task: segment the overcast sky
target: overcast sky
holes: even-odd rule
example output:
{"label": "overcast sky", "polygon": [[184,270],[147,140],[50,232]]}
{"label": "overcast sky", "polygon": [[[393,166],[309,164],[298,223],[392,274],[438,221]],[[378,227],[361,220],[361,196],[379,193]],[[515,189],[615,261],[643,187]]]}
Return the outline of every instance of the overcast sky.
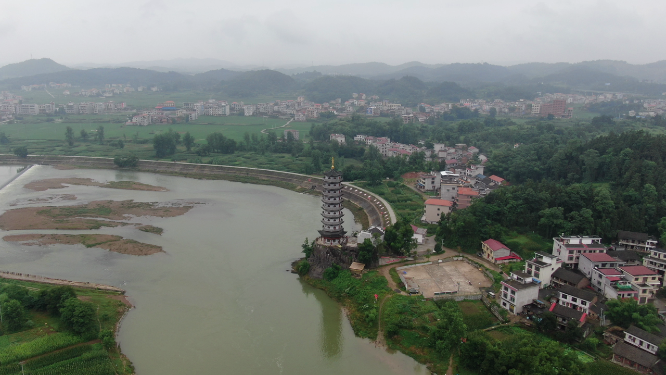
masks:
{"label": "overcast sky", "polygon": [[274,67],[286,64],[315,65],[377,61],[396,64],[412,61],[428,63],[485,62],[503,65],[526,62],[573,62],[602,59],[624,60],[633,63],[646,63],[666,59],[666,50],[663,45],[666,34],[666,1],[662,0],[570,0],[546,1],[522,0],[326,0],[287,0],[281,1],[259,0],[222,1],[202,0],[36,0],[26,1],[0,0],[0,65],[35,58],[48,57],[65,64],[88,63],[118,63],[132,61],[183,58],[216,58],[240,64],[256,64]]}

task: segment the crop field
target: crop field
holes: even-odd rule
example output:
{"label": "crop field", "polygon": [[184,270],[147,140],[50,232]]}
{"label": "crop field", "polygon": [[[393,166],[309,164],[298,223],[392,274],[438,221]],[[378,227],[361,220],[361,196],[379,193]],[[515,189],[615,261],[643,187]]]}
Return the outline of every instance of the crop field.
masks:
{"label": "crop field", "polygon": [[[45,312],[33,310],[25,310],[34,328],[27,328],[11,334],[5,333],[0,336],[0,375],[31,375],[39,374],[48,375],[107,374],[126,374],[133,373],[131,366],[116,347],[104,348],[99,340],[87,341],[67,331],[63,331],[60,319]],[[101,330],[114,332],[116,323],[126,310],[125,304],[118,299],[122,298],[116,293],[75,288],[78,298],[92,303],[96,308],[97,317]],[[54,288],[51,285],[19,281],[0,279],[0,285],[14,284],[34,291]]]}

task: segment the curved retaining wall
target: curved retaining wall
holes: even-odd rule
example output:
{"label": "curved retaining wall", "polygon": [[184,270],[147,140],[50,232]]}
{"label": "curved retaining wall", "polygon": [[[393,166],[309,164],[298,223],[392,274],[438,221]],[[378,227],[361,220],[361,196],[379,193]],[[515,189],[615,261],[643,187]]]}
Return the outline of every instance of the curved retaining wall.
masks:
{"label": "curved retaining wall", "polygon": [[[317,190],[321,189],[322,178],[294,173],[263,169],[218,165],[139,160],[136,170],[147,172],[188,174],[197,175],[231,175],[264,180],[284,182],[310,189],[314,185]],[[368,216],[370,225],[384,227],[395,223],[396,217],[390,205],[381,198],[366,190],[350,185],[344,185],[345,198],[362,208]],[[24,159],[11,155],[0,155],[0,164],[16,164],[71,165],[82,167],[117,169],[111,158],[72,156],[45,156],[31,155]]]}

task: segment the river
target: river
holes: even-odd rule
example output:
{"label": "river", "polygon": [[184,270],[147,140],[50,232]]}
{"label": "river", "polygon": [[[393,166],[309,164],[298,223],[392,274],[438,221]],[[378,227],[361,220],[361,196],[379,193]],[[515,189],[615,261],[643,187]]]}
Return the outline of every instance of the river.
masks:
{"label": "river", "polygon": [[[0,241],[0,269],[59,278],[108,284],[124,288],[135,307],[123,321],[119,336],[121,348],[134,364],[138,375],[199,374],[428,374],[427,369],[407,356],[378,348],[368,340],[355,337],[348,321],[338,305],[321,291],[301,282],[296,275],[286,272],[291,262],[301,256],[300,246],[306,237],[314,239],[321,220],[319,198],[274,187],[223,181],[197,180],[156,174],[107,170],[59,170],[46,166],[34,166],[0,191],[0,211],[33,205],[27,200],[62,194],[74,194],[78,200],[59,202],[50,205],[67,205],[105,199],[162,202],[179,200],[200,203],[184,216],[169,218],[139,218],[134,221],[165,228],[162,236],[138,231],[132,228],[107,228],[84,232],[115,234],[164,247],[165,253],[142,257],[112,253],[104,250],[79,246],[52,245],[47,247],[24,246]],[[80,186],[36,192],[23,188],[26,183],[40,179],[69,177],[92,178],[99,181],[130,180],[169,188],[168,192],[133,191]],[[349,231],[359,228],[347,210],[345,227]],[[11,233],[55,233],[55,231],[11,231]],[[58,233],[81,233],[81,231],[58,231]]]}

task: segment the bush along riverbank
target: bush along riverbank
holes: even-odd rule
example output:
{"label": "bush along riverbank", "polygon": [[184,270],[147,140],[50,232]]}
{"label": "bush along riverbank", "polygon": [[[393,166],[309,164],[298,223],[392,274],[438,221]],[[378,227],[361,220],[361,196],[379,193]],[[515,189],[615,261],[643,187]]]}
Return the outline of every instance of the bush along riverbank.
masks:
{"label": "bush along riverbank", "polygon": [[131,363],[121,352],[115,340],[115,335],[120,321],[131,305],[121,293],[50,285],[16,280],[0,279],[0,305],[2,309],[3,318],[0,330],[0,374],[23,374],[66,375],[88,374],[105,375],[127,375],[134,374],[134,369]]}
{"label": "bush along riverbank", "polygon": [[376,271],[365,272],[361,278],[353,276],[349,270],[343,270],[335,266],[326,270],[323,279],[315,279],[305,275],[300,276],[305,282],[319,289],[323,290],[332,298],[342,305],[345,310],[356,336],[377,340],[379,325],[379,307],[384,298],[394,293],[389,289],[387,280]]}

